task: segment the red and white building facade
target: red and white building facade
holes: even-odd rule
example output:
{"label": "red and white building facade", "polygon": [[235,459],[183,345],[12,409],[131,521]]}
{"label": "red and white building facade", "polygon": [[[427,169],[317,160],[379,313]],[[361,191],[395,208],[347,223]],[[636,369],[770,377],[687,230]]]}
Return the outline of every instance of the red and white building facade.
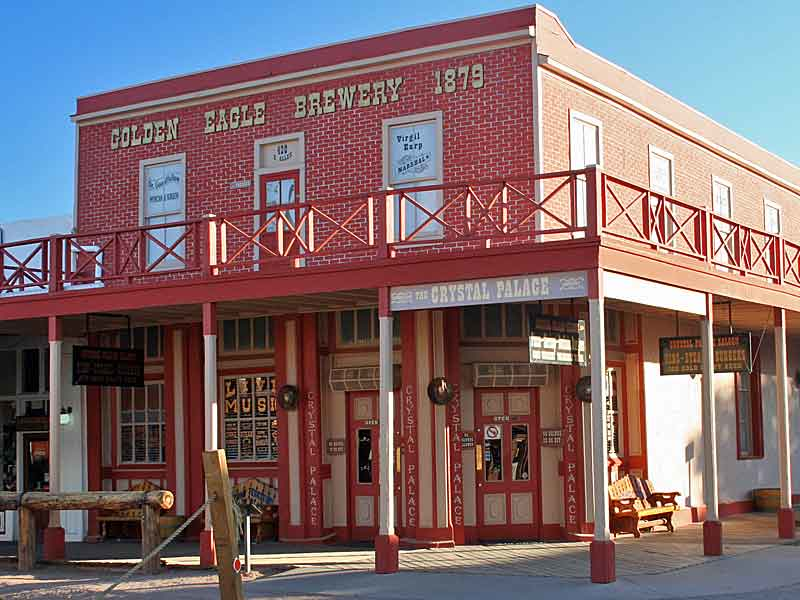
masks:
{"label": "red and white building facade", "polygon": [[[376,539],[378,571],[396,571],[396,546],[448,546],[500,539],[591,539],[593,579],[613,580],[613,544],[608,530],[607,484],[625,472],[648,477],[660,488],[682,492],[683,519],[705,520],[706,552],[720,552],[721,516],[750,509],[753,488],[776,487],[782,490],[781,535],[794,534],[788,522],[797,453],[797,397],[792,380],[800,355],[791,351],[800,325],[800,170],[577,44],[552,12],[531,7],[362,39],[125,88],[77,99],[75,233],[28,241],[13,248],[40,256],[42,269],[4,259],[0,321],[8,334],[49,334],[52,364],[64,340],[127,345],[128,335],[112,315],[132,318],[134,343],[146,350],[145,389],[83,388],[86,487],[119,491],[145,479],[176,492],[175,514],[189,515],[205,502],[201,450],[224,447],[233,480],[261,479],[275,494],[281,540],[319,542]],[[750,374],[716,374],[707,349],[702,377],[659,375],[659,337],[751,331],[756,366]],[[529,361],[529,319],[537,315],[585,320],[589,361],[586,367],[534,364]],[[58,458],[58,416],[64,385],[50,385],[50,463]],[[430,402],[427,386],[438,376],[450,381],[455,393],[446,406]],[[298,408],[287,411],[275,402],[275,392],[287,384],[298,388]],[[210,532],[196,528],[204,561],[213,559]],[[591,403],[576,399],[576,383],[591,375]],[[98,535],[96,516],[88,515],[86,537]]]}

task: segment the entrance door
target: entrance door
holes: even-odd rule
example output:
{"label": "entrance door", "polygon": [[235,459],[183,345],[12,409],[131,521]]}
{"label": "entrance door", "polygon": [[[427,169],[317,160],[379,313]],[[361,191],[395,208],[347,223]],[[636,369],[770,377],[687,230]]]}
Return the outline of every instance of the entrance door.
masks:
{"label": "entrance door", "polygon": [[539,467],[540,462],[538,441],[539,435],[538,391],[534,389],[518,390],[485,390],[476,395],[476,426],[480,452],[476,463],[478,534],[481,540],[539,539],[540,535],[540,504],[541,500]]}
{"label": "entrance door", "polygon": [[356,541],[373,541],[378,531],[379,473],[379,412],[378,395],[374,392],[349,392],[348,397],[350,418],[349,441],[350,515],[349,519],[352,539]]}
{"label": "entrance door", "polygon": [[[260,181],[261,209],[268,210],[273,207],[292,205],[300,202],[299,171],[295,170],[278,173],[274,173],[261,176]],[[268,226],[264,236],[267,246],[277,248],[277,242],[278,230],[281,230],[285,254],[296,255],[301,252],[300,246],[292,231],[301,216],[299,209],[294,209],[282,213],[286,220],[278,219],[277,224],[273,223]],[[274,217],[276,212],[267,212],[266,219]],[[304,227],[300,227],[301,239],[306,239],[301,235],[305,235]]]}
{"label": "entrance door", "polygon": [[[49,491],[49,433],[23,433],[23,492],[36,491]],[[47,527],[49,519],[49,511],[36,511],[35,518],[37,530],[41,530]]]}

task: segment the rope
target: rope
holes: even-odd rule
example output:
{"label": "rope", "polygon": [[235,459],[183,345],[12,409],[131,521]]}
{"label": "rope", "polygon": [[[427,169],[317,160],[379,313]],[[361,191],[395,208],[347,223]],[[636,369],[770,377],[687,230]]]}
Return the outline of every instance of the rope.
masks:
{"label": "rope", "polygon": [[116,582],[106,589],[95,596],[96,600],[101,600],[106,597],[109,593],[127,580],[147,562],[158,554],[184,531],[210,504],[216,500],[216,494],[207,499],[205,503],[198,508],[176,531],[165,540],[137,564],[129,570]]}

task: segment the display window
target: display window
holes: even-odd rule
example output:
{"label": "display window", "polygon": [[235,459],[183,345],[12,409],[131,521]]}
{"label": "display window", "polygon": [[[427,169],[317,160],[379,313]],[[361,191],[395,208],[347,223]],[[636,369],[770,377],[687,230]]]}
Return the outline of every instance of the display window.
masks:
{"label": "display window", "polygon": [[234,461],[276,461],[278,457],[278,419],[275,380],[274,375],[245,375],[233,377],[225,377],[222,382],[223,388],[223,416],[222,441],[228,459]]}

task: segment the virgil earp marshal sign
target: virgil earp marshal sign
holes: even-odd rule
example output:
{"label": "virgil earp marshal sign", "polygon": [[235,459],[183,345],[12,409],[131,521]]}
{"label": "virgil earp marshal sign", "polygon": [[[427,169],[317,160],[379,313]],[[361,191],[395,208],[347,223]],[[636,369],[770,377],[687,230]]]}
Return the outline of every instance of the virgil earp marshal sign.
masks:
{"label": "virgil earp marshal sign", "polygon": [[400,286],[391,289],[391,310],[396,311],[425,309],[429,308],[561,299],[587,296],[588,291],[587,276],[585,271],[559,273],[461,281],[411,286]]}
{"label": "virgil earp marshal sign", "polygon": [[97,385],[117,387],[144,387],[144,353],[142,349],[125,349],[79,346],[73,346],[73,385]]}
{"label": "virgil earp marshal sign", "polygon": [[[702,342],[700,337],[669,337],[659,339],[660,351],[660,365],[661,375],[667,375],[702,374]],[[714,336],[714,369],[716,373],[750,372],[752,368],[751,337],[749,333]]]}

